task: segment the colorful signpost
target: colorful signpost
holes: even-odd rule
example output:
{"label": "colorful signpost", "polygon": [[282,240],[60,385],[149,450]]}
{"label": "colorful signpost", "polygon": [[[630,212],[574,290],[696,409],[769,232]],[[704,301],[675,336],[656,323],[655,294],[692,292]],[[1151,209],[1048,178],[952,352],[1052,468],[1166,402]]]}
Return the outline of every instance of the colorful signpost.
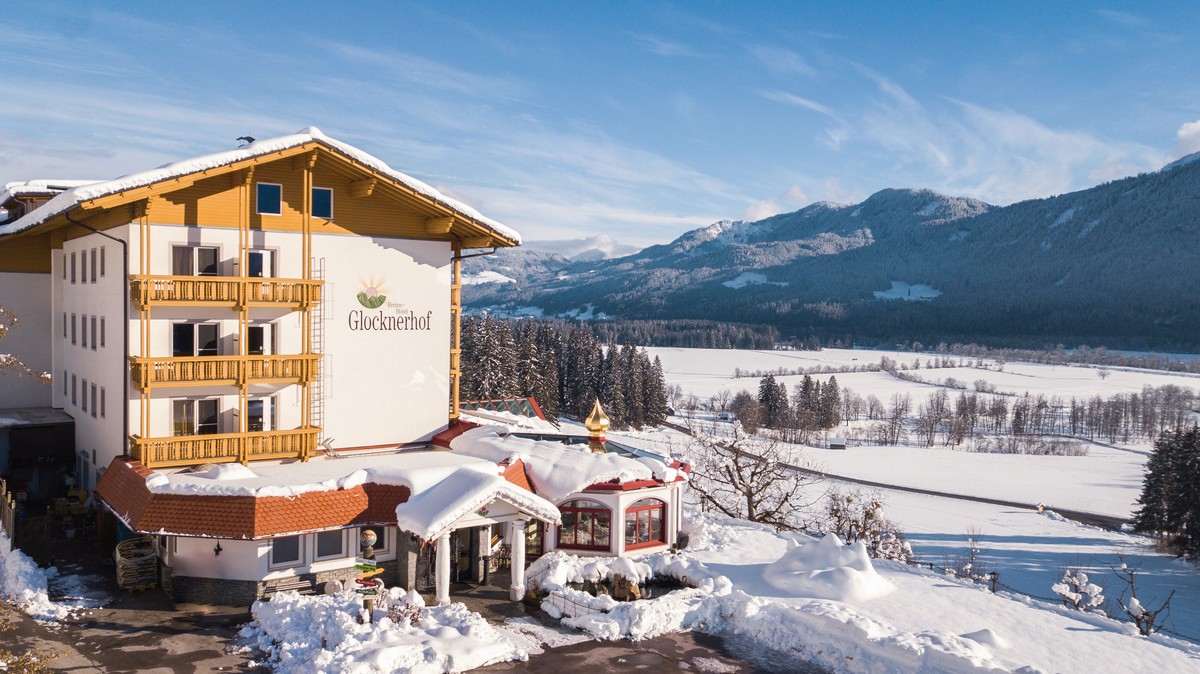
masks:
{"label": "colorful signpost", "polygon": [[363,550],[363,556],[356,559],[355,570],[360,572],[355,581],[355,592],[363,596],[364,608],[367,614],[367,620],[373,622],[374,599],[383,588],[382,580],[373,578],[384,573],[384,569],[379,567],[376,562],[373,549],[378,537],[373,530],[363,529],[360,539]]}

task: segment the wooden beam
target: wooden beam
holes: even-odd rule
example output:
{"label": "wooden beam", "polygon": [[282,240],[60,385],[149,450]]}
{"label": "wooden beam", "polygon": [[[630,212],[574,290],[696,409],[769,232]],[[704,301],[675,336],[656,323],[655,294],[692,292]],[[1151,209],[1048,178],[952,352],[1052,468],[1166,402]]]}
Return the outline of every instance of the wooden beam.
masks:
{"label": "wooden beam", "polygon": [[438,217],[434,218],[425,218],[425,229],[427,234],[434,235],[444,235],[449,234],[454,223],[454,217]]}
{"label": "wooden beam", "polygon": [[374,176],[351,182],[350,185],[350,193],[352,197],[364,197],[371,196],[377,183],[377,179]]}
{"label": "wooden beam", "polygon": [[459,241],[461,247],[465,249],[493,247],[492,237],[474,237],[472,238],[464,238]]}
{"label": "wooden beam", "polygon": [[293,169],[297,170],[310,169],[310,170],[314,167],[317,160],[318,152],[314,149],[313,151],[305,155],[297,155],[293,160]]}

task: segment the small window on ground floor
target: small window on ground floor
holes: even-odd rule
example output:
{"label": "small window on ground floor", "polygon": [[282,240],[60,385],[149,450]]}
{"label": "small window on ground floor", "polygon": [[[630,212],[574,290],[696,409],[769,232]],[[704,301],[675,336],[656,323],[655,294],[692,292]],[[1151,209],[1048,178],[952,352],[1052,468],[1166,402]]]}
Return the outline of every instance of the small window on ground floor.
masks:
{"label": "small window on ground floor", "polygon": [[345,532],[342,530],[330,531],[320,532],[316,534],[316,559],[324,559],[344,556],[344,550]]}
{"label": "small window on ground floor", "polygon": [[289,536],[272,539],[270,545],[270,566],[294,566],[301,562],[301,536]]}

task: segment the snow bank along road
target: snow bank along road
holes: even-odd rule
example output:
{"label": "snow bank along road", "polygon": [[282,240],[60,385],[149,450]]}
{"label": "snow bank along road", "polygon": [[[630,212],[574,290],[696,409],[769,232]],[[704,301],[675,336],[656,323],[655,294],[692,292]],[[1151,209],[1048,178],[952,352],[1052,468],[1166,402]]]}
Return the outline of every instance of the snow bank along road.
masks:
{"label": "snow bank along road", "polygon": [[[787,464],[782,465],[798,473],[844,482],[866,486],[967,501],[1025,509],[1036,509],[1039,505],[1006,500],[960,494],[860,479]],[[1055,507],[1053,503],[1045,503],[1046,507],[1065,517],[1079,522],[1118,531],[1129,520],[1122,518]],[[689,435],[694,435],[691,430],[684,426],[670,422],[664,422],[665,426]],[[740,450],[734,450],[745,457],[754,455]]]}

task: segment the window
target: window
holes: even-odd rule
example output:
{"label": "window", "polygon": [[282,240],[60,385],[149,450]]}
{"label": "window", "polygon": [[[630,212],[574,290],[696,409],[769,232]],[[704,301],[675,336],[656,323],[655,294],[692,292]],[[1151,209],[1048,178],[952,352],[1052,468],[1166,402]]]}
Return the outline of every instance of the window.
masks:
{"label": "window", "polygon": [[100,409],[99,411],[101,419],[106,417],[106,390],[103,386],[100,389]]}
{"label": "window", "polygon": [[63,280],[67,280],[67,262],[68,262],[66,253],[64,252],[61,259],[62,267],[62,276]]}
{"label": "window", "polygon": [[86,284],[88,275],[87,255],[87,251],[85,250],[80,253],[80,284]]}
{"label": "window", "polygon": [[96,418],[98,414],[98,386],[94,383],[91,384],[91,414],[93,418]]}
{"label": "window", "polygon": [[610,546],[610,533],[611,516],[608,508],[597,502],[585,500],[572,500],[558,506],[563,520],[558,532],[558,546],[566,548],[582,548],[608,550]]}
{"label": "window", "polygon": [[218,275],[218,269],[219,249],[215,247],[195,246],[172,246],[172,274],[178,276],[209,275]]}
{"label": "window", "polygon": [[68,376],[66,371],[63,371],[63,391],[64,399],[68,394]]}
{"label": "window", "polygon": [[68,336],[67,317],[67,313],[63,311],[62,318],[62,323],[63,337],[65,340]]}
{"label": "window", "polygon": [[72,252],[70,258],[70,283],[75,285],[76,281],[76,253]]}
{"label": "window", "polygon": [[311,216],[327,219],[333,219],[333,190],[328,188],[313,187],[311,193],[312,197],[311,212]]}
{"label": "window", "polygon": [[248,266],[247,275],[251,277],[270,277],[274,276],[274,256],[273,251],[265,250],[252,250],[248,252]]}
{"label": "window", "polygon": [[99,250],[100,252],[99,262],[100,276],[103,277],[105,276],[106,262],[105,250],[105,246],[101,246]]}
{"label": "window", "polygon": [[82,381],[82,411],[87,413],[88,409],[88,382],[85,377]]}
{"label": "window", "polygon": [[316,541],[316,559],[324,559],[344,556],[344,550],[345,532],[342,530],[319,532],[315,535]]}
{"label": "window", "polygon": [[175,436],[216,434],[219,430],[219,400],[215,399],[185,400],[172,400],[172,429]]}
{"label": "window", "polygon": [[270,543],[270,566],[294,566],[301,562],[301,536],[288,536],[272,539]]}
{"label": "window", "polygon": [[96,351],[97,345],[97,326],[98,320],[96,316],[92,316],[90,320],[91,334],[91,349]]}
{"label": "window", "polygon": [[172,356],[177,357],[210,356],[219,355],[219,336],[218,325],[214,323],[174,323],[172,327]]}
{"label": "window", "polygon": [[97,275],[98,267],[97,260],[98,252],[96,248],[91,248],[91,273],[90,282],[94,284],[97,282]]}
{"label": "window", "polygon": [[77,341],[76,325],[77,321],[77,315],[73,313],[71,314],[70,331],[70,337],[72,345],[76,345]]}
{"label": "window", "polygon": [[106,328],[105,317],[100,317],[100,345],[102,348],[105,347],[106,341]]}
{"label": "window", "polygon": [[282,186],[278,184],[266,183],[256,183],[257,192],[256,196],[257,210],[257,214],[270,215],[282,215]]}
{"label": "window", "polygon": [[665,502],[654,499],[641,499],[628,507],[625,512],[625,545],[626,549],[665,543],[664,521],[665,517]]}
{"label": "window", "polygon": [[77,375],[73,374],[71,376],[71,401],[72,405],[77,405],[77,384],[78,382]]}
{"label": "window", "polygon": [[248,325],[247,334],[247,353],[250,355],[270,355],[275,352],[274,345],[274,329],[272,324]]}
{"label": "window", "polygon": [[80,317],[80,346],[83,348],[87,348],[88,344],[88,325],[87,316],[85,315]]}

